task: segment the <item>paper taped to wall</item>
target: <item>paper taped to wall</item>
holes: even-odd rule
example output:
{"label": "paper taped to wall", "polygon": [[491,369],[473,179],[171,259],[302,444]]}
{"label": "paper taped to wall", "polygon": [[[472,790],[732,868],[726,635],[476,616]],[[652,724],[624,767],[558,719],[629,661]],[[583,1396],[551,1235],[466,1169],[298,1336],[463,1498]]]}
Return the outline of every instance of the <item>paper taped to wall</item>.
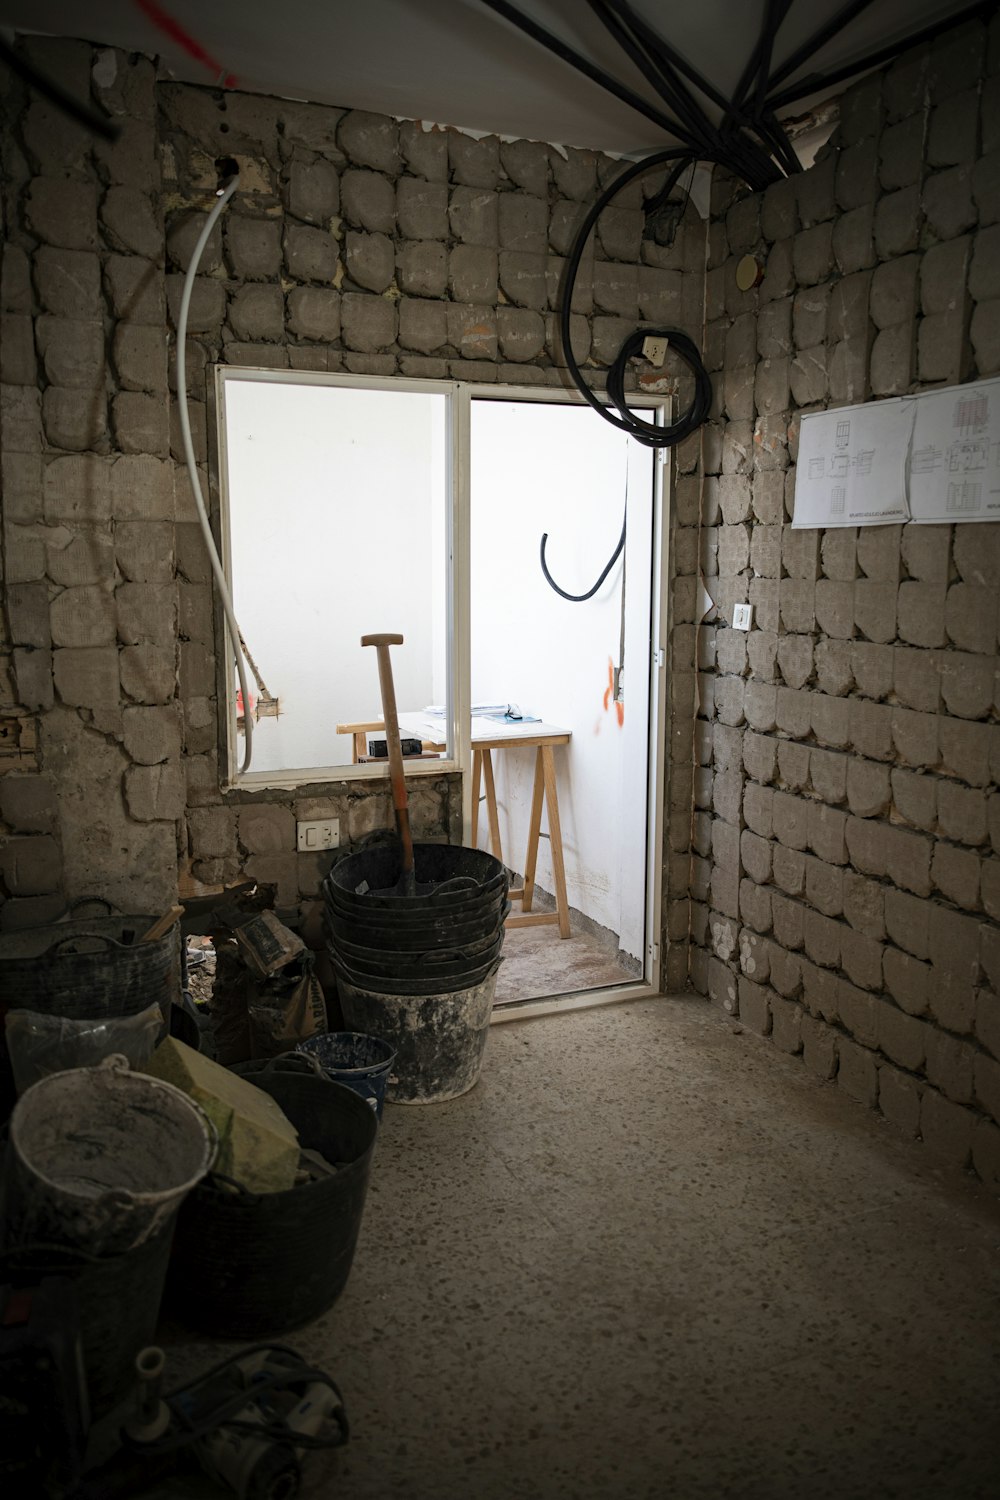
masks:
{"label": "paper taped to wall", "polygon": [[909,517],[906,490],[906,461],[915,415],[912,405],[898,398],[870,404],[807,414],[802,416],[796,477],[793,528],[822,528],[885,524],[904,521]]}
{"label": "paper taped to wall", "polygon": [[901,397],[802,416],[792,527],[806,528],[888,524],[903,521],[946,524],[1000,519],[1000,377]]}
{"label": "paper taped to wall", "polygon": [[1000,378],[928,392],[911,401],[917,411],[909,462],[909,503],[912,520],[928,523],[961,523],[1000,518]]}

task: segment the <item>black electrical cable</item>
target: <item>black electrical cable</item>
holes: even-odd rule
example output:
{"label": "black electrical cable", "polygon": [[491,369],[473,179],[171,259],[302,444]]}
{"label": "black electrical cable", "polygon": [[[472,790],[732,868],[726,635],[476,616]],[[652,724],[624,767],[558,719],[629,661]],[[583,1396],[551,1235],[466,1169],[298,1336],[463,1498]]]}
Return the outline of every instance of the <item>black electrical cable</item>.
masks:
{"label": "black electrical cable", "polygon": [[116,141],[121,133],[119,126],[105,113],[91,108],[71,95],[58,84],[41,73],[14,48],[0,37],[0,57],[16,75],[85,129],[111,142]]}
{"label": "black electrical cable", "polygon": [[545,554],[548,532],[542,535],[540,546],[540,565],[545,579],[556,593],[569,602],[585,602],[596,594],[610,573],[625,545],[627,528],[627,510],[623,517],[622,529],[619,540],[608,562],[593,586],[582,594],[571,594],[555,582],[547,566]]}

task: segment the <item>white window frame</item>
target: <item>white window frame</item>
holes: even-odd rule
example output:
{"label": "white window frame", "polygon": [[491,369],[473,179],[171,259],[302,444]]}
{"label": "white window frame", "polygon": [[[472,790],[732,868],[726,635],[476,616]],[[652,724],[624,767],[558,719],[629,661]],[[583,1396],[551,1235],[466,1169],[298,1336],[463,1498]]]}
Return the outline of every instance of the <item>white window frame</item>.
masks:
{"label": "white window frame", "polygon": [[[217,365],[214,372],[221,555],[228,580],[232,578],[225,397],[228,382],[245,381],[441,394],[447,398],[447,440],[451,461],[446,502],[446,536],[449,561],[446,604],[448,697],[446,711],[452,757],[407,763],[407,778],[457,773],[462,776],[463,841],[471,836],[471,600],[470,555],[471,519],[471,408],[473,400],[583,406],[582,396],[560,389],[388,377],[372,377]],[[643,977],[616,987],[520,1003],[494,1012],[496,1021],[659,994],[661,971],[660,933],[663,883],[663,838],[667,778],[666,674],[668,615],[670,450],[660,449],[654,464],[649,725],[648,758],[646,892],[646,946]],[[374,763],[313,768],[288,775],[273,771],[240,774],[235,695],[230,691],[232,646],[226,621],[222,619],[225,644],[220,667],[220,700],[227,706],[226,759],[227,775],[224,790],[293,789],[333,782],[365,782],[385,779],[385,766]],[[667,425],[672,414],[671,398],[633,393],[629,405],[652,411],[658,425]]]}

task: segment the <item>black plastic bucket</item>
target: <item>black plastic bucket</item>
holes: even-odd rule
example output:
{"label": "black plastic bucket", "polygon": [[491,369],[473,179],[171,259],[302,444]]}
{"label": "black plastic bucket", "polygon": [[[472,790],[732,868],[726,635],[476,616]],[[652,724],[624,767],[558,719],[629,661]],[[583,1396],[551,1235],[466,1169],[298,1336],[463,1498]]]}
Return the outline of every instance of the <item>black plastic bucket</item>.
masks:
{"label": "black plastic bucket", "polygon": [[375,1114],[354,1091],[327,1078],[306,1056],[296,1055],[235,1069],[273,1097],[298,1131],[301,1146],[319,1151],[330,1163],[345,1163],[335,1175],[276,1193],[258,1195],[230,1188],[210,1177],[191,1193],[179,1215],[167,1286],[168,1307],[173,1317],[194,1329],[217,1336],[250,1340],[286,1333],[318,1317],[335,1303],[347,1281],[360,1228],[378,1126]]}
{"label": "black plastic bucket", "polygon": [[[368,905],[381,905],[391,910],[401,905],[409,906],[416,902],[447,905],[472,899],[474,903],[492,881],[506,881],[506,870],[502,863],[486,852],[461,846],[418,843],[414,845],[414,872],[417,885],[438,885],[460,878],[475,881],[481,889],[469,888],[412,896],[394,894],[401,871],[401,855],[397,846],[385,846],[356,852],[337,862],[327,878],[332,888],[348,901],[362,901]],[[363,896],[357,895],[357,887],[364,884],[369,888]]]}
{"label": "black plastic bucket", "polygon": [[[448,977],[429,972],[391,977],[374,975],[344,962],[334,950],[329,949],[338,980],[344,979],[351,985],[399,996],[433,996],[443,992],[468,989],[480,984],[500,966],[502,958],[495,958],[488,963],[466,968]],[[344,1010],[345,1019],[352,1025],[347,1015]]]}
{"label": "black plastic bucket", "polygon": [[387,1083],[395,1056],[393,1047],[381,1038],[355,1032],[327,1032],[305,1039],[297,1044],[296,1051],[315,1059],[329,1078],[351,1089],[372,1108],[379,1120],[382,1116]]}
{"label": "black plastic bucket", "polygon": [[0,1279],[16,1286],[34,1285],[44,1276],[66,1276],[76,1281],[79,1299],[81,1342],[92,1419],[96,1420],[107,1414],[127,1396],[135,1381],[135,1359],[140,1350],[154,1340],[174,1231],[172,1220],[155,1236],[126,1254],[97,1258],[59,1246],[30,1246],[7,1250],[0,1258]]}
{"label": "black plastic bucket", "polygon": [[324,912],[323,921],[327,931],[335,937],[369,947],[380,947],[420,952],[435,948],[450,949],[460,948],[497,934],[510,911],[510,901],[504,900],[491,905],[468,919],[460,921],[450,917],[417,922],[407,922],[390,914],[387,920],[373,921],[363,917],[347,918],[328,910]]}
{"label": "black plastic bucket", "polygon": [[455,971],[481,965],[498,956],[502,947],[505,934],[502,929],[477,943],[463,947],[432,949],[424,953],[365,946],[340,939],[332,940],[332,947],[347,965],[358,969],[399,975]]}

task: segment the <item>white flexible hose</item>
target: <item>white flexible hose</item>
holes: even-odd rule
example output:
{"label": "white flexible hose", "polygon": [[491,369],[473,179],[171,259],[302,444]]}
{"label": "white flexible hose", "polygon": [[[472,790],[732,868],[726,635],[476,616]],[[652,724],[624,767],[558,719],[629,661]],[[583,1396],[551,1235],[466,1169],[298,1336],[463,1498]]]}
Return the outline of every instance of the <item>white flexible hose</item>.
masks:
{"label": "white flexible hose", "polygon": [[176,365],[176,376],[179,396],[179,414],[184,451],[199,520],[230,633],[242,697],[245,734],[245,749],[241,772],[249,770],[252,756],[253,722],[250,697],[242,651],[240,647],[241,633],[235,617],[232,600],[213,535],[201,487],[192,440],[186,379],[186,339],[189,310],[194,282],[204,249],[213,228],[238,186],[240,177],[237,173],[219,198],[208,217],[196,244],[185,278],[178,319]]}

